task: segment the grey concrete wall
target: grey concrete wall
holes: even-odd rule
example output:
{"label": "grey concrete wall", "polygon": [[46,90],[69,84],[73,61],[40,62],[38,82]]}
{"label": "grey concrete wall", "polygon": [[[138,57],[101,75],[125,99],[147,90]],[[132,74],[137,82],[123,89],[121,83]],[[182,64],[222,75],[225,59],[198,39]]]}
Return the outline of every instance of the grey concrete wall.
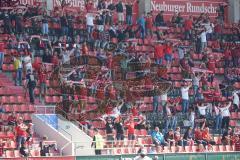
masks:
{"label": "grey concrete wall", "polygon": [[139,3],[139,16],[143,14],[145,14],[151,11],[151,0],[140,0]]}
{"label": "grey concrete wall", "polygon": [[235,22],[235,23],[239,21],[240,19],[240,0],[229,0],[229,11],[228,9],[229,13],[229,18],[230,22]]}

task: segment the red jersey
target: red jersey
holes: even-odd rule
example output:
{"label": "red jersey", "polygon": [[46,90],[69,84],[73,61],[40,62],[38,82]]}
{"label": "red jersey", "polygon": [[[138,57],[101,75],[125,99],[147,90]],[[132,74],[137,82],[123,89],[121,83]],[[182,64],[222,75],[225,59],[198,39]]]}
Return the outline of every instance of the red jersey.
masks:
{"label": "red jersey", "polygon": [[25,130],[19,125],[15,127],[16,134],[17,136],[21,136],[26,137],[27,133],[26,130]]}
{"label": "red jersey", "polygon": [[146,25],[147,29],[152,29],[153,27],[153,18],[151,17],[146,17]]}
{"label": "red jersey", "polygon": [[133,107],[131,110],[133,116],[137,116],[138,115],[138,111],[136,107]]}
{"label": "red jersey", "polygon": [[156,59],[161,58],[164,56],[164,46],[160,44],[159,44],[155,46],[155,51],[154,56]]}
{"label": "red jersey", "polygon": [[134,134],[135,132],[135,123],[133,122],[131,122],[127,124],[126,125],[128,129],[128,134]]}
{"label": "red jersey", "polygon": [[165,45],[165,49],[164,50],[166,54],[171,54],[173,50],[171,46],[167,45]]}
{"label": "red jersey", "polygon": [[216,67],[216,61],[212,59],[213,60],[209,60],[208,63],[208,69],[212,71],[214,71]]}
{"label": "red jersey", "polygon": [[40,72],[38,78],[39,78],[39,82],[42,83],[46,83],[47,76],[44,72]]}
{"label": "red jersey", "polygon": [[192,29],[193,24],[192,20],[189,19],[185,21],[184,26],[185,30],[188,31]]}
{"label": "red jersey", "polygon": [[202,131],[195,131],[194,135],[196,140],[202,140],[203,139],[202,135]]}

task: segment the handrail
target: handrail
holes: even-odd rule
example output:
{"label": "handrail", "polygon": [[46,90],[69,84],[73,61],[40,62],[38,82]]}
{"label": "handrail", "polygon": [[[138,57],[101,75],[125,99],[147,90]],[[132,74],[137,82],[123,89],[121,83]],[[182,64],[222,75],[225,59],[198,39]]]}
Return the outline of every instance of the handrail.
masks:
{"label": "handrail", "polygon": [[61,156],[63,156],[63,150],[70,144],[72,143],[70,142],[66,143],[60,150]]}
{"label": "handrail", "polygon": [[[69,135],[70,135],[70,139],[72,142],[72,135],[69,133],[67,131],[57,124],[55,125],[57,125],[57,129],[55,129],[59,131],[59,129],[62,130]],[[56,123],[52,121],[48,116],[44,115],[44,117],[45,117],[49,120],[47,121],[51,121],[49,122],[53,124]],[[46,122],[46,120],[42,119],[42,120]],[[49,125],[51,125],[50,123]]]}
{"label": "handrail", "polygon": [[[80,123],[74,118],[72,119],[74,120],[70,120],[75,122],[73,123],[71,123],[78,127],[88,135],[90,134],[88,134],[90,130],[85,127],[85,126]],[[68,121],[68,118],[66,118],[68,114],[69,113],[67,113],[62,109],[58,106],[55,107],[60,110],[62,113],[63,111],[63,114],[65,115],[64,119],[65,117]],[[76,122],[77,124],[78,125],[75,124]]]}

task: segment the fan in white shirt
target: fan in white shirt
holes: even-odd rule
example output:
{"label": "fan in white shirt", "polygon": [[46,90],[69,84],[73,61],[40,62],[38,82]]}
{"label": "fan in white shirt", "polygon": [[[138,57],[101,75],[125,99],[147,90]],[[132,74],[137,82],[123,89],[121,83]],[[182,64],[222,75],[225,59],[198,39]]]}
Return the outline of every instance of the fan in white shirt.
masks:
{"label": "fan in white shirt", "polygon": [[192,85],[188,85],[190,86],[183,86],[181,89],[181,91],[182,99],[187,100],[189,100],[189,90]]}
{"label": "fan in white shirt", "polygon": [[210,104],[202,104],[201,106],[197,106],[198,108],[199,114],[202,116],[206,116],[206,111],[209,106],[210,108]]}
{"label": "fan in white shirt", "polygon": [[230,101],[228,105],[227,103],[227,106],[219,108],[220,111],[222,116],[225,117],[230,117],[230,113],[229,109],[232,103]]}

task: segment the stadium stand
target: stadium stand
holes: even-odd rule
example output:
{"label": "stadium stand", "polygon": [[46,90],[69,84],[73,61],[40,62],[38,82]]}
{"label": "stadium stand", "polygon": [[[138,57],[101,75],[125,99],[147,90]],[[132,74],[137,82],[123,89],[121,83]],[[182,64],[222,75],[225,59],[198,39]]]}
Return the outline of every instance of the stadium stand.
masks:
{"label": "stadium stand", "polygon": [[[240,86],[240,24],[229,24],[222,21],[223,15],[219,12],[217,18],[213,20],[203,13],[197,17],[183,17],[179,14],[175,15],[169,20],[165,20],[162,12],[155,16],[150,12],[145,15],[140,16],[135,20],[131,20],[133,4],[127,3],[125,17],[122,3],[106,5],[105,1],[99,1],[96,13],[91,12],[91,1],[86,1],[86,6],[90,11],[86,13],[76,14],[57,8],[49,14],[39,8],[23,7],[20,12],[15,8],[0,8],[3,12],[0,18],[2,22],[0,41],[0,67],[2,71],[0,75],[1,130],[0,135],[0,157],[9,158],[28,156],[59,156],[56,146],[54,141],[45,151],[42,143],[47,144],[47,137],[41,138],[32,131],[31,114],[35,113],[36,105],[56,105],[56,111],[64,116],[70,121],[78,121],[86,133],[93,138],[93,146],[96,154],[138,154],[144,151],[150,154],[164,153],[199,152],[225,152],[240,151],[240,118],[239,100]],[[24,152],[27,147],[30,153]],[[126,24],[124,18],[128,16]]]}

